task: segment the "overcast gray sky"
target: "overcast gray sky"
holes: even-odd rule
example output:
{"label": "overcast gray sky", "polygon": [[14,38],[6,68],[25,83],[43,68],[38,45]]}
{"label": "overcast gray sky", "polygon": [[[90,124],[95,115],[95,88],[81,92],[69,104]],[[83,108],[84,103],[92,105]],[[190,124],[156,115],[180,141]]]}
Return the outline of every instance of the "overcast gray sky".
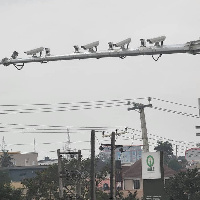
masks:
{"label": "overcast gray sky", "polygon": [[[0,58],[9,57],[15,49],[19,53],[19,57],[25,57],[24,51],[43,46],[51,48],[51,54],[55,55],[73,53],[73,45],[83,45],[98,40],[100,41],[99,50],[106,50],[110,41],[116,42],[131,37],[132,41],[129,47],[134,48],[140,45],[140,38],[149,38],[163,35],[167,36],[165,44],[179,44],[200,38],[200,17],[199,13],[200,3],[196,0],[172,0],[164,1],[156,0],[146,1],[142,0],[138,1],[130,0],[123,1],[115,0],[103,0],[99,1],[89,0],[68,1],[64,0],[33,1],[25,0],[0,0],[0,22],[1,26],[0,49]],[[200,57],[187,54],[175,54],[173,55],[163,55],[157,63],[149,56],[129,57],[125,59],[111,58],[52,62],[47,64],[30,63],[25,65],[23,70],[19,71],[12,66],[5,67],[1,65],[0,82],[0,104],[22,104],[45,103],[54,104],[62,102],[94,101],[146,97],[153,97],[198,107],[197,100],[200,96]],[[139,113],[133,111],[128,112],[126,107],[111,108],[63,112],[1,115],[1,123],[6,124],[15,123],[24,125],[29,124],[73,126],[77,127],[82,126],[125,126],[140,129]],[[196,135],[195,125],[200,125],[199,119],[157,111],[147,107],[146,112],[147,127],[149,133],[176,140],[191,141],[198,142]],[[0,140],[4,137],[9,150],[25,152],[33,151],[33,141],[35,137],[40,160],[47,155],[55,158],[57,154],[47,152],[63,147],[62,142],[67,141],[66,134],[26,134],[12,131],[8,133],[0,133]],[[153,100],[152,105],[190,113],[198,114],[198,110],[160,102]],[[90,139],[90,132],[70,134],[72,141]],[[90,143],[81,143],[72,146],[77,149],[82,148],[90,148]],[[143,144],[138,141],[123,141],[119,138],[117,142],[127,144]],[[32,144],[23,146],[11,145],[17,143]],[[43,142],[56,143],[49,145],[38,144]]]}

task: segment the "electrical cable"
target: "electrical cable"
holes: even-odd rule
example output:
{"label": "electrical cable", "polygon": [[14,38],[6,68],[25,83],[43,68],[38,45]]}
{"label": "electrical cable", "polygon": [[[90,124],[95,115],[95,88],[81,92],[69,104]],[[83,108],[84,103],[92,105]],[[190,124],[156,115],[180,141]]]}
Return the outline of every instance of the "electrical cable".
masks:
{"label": "electrical cable", "polygon": [[175,114],[181,115],[189,117],[198,118],[200,118],[198,115],[188,113],[176,111],[172,110],[159,107],[156,107],[152,106],[151,108],[155,109],[156,110],[167,112],[170,113],[168,112]]}
{"label": "electrical cable", "polygon": [[172,104],[186,107],[190,108],[199,109],[198,107],[193,106],[180,103],[175,102],[162,99],[153,97],[151,97],[152,99],[164,102]]}
{"label": "electrical cable", "polygon": [[154,58],[153,54],[152,57],[154,61],[158,61],[159,59],[162,55],[161,53],[157,58]]}

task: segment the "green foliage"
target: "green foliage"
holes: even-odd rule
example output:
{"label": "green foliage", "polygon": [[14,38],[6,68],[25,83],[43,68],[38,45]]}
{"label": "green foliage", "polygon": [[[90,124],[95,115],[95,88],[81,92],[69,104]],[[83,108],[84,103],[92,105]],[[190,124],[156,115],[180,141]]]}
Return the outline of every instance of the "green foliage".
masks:
{"label": "green foliage", "polygon": [[182,168],[186,168],[186,167],[188,163],[188,162],[185,158],[185,156],[179,156],[178,158],[179,162],[182,167]]}
{"label": "green foliage", "polygon": [[180,171],[178,170],[182,169],[182,165],[179,163],[177,159],[173,159],[169,161],[168,166],[169,167],[174,170],[176,171]]}
{"label": "green foliage", "polygon": [[[58,167],[56,163],[48,168],[42,171],[38,172],[36,177],[29,179],[23,180],[22,183],[26,188],[27,190],[27,194],[26,196],[27,200],[30,200],[34,198],[38,200],[42,197],[46,199],[53,199],[53,198],[57,199],[59,195],[58,188],[59,188],[58,177]],[[66,189],[65,191],[64,189],[64,198],[67,198],[67,193],[72,193],[76,190],[76,186],[78,182],[81,183],[81,193],[84,199],[88,199],[90,194],[89,187],[90,189],[90,159],[86,159],[81,161],[81,170],[79,170],[78,162],[77,159],[73,159],[69,160],[63,159],[62,163],[62,167],[63,171],[62,174],[64,174],[66,178],[63,178],[63,184]],[[96,185],[98,185],[106,176],[108,172],[107,170],[108,168],[107,166],[103,166],[97,171],[96,172]],[[106,200],[106,198],[104,198],[107,194],[102,194],[104,200]],[[96,163],[98,163],[100,159],[96,159]],[[101,192],[96,193],[101,196]]]}
{"label": "green foliage", "polygon": [[168,180],[167,181],[165,189],[170,199],[171,200],[189,200],[187,199],[195,200],[199,200],[200,198],[200,175],[197,168],[190,170],[189,169],[185,172],[180,172],[173,177],[172,177]]}
{"label": "green foliage", "polygon": [[58,196],[58,170],[57,165],[53,165],[42,171],[37,172],[37,176],[33,178],[23,180],[22,183],[26,188],[27,189],[27,193],[26,196],[27,200],[34,198],[37,200],[39,200],[41,196],[42,197],[48,199],[57,198]]}
{"label": "green foliage", "polygon": [[165,164],[167,164],[172,156],[173,156],[173,149],[172,144],[167,141],[163,142],[161,141],[157,141],[157,145],[154,149],[154,150],[159,151],[163,151],[164,161]]}
{"label": "green foliage", "polygon": [[13,165],[12,160],[11,162],[12,159],[8,153],[8,151],[3,151],[3,155],[1,155],[0,160],[0,166],[3,167],[12,167]]}
{"label": "green foliage", "polygon": [[104,192],[100,190],[97,190],[96,193],[96,199],[99,200],[110,200],[110,198],[109,194]]}
{"label": "green foliage", "polygon": [[129,192],[128,196],[122,199],[123,200],[139,200],[135,197],[137,196],[137,191],[134,192],[134,194],[129,191]]}
{"label": "green foliage", "polygon": [[10,184],[3,184],[5,185],[0,185],[0,199],[3,200],[21,200],[23,199],[22,194],[22,190],[20,189],[16,189],[12,188]]}
{"label": "green foliage", "polygon": [[9,184],[11,180],[10,179],[9,174],[7,170],[0,170],[0,185]]}

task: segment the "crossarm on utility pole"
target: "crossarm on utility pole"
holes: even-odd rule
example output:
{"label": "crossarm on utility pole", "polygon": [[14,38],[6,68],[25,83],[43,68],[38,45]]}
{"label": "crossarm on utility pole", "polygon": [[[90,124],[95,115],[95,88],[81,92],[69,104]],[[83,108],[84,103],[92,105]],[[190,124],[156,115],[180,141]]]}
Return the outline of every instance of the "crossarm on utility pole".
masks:
{"label": "crossarm on utility pole", "polygon": [[[147,133],[146,122],[144,110],[145,107],[152,107],[152,104],[149,103],[148,105],[145,105],[138,103],[133,102],[133,106],[134,105],[132,108],[128,108],[128,111],[133,110],[139,110],[141,123],[142,136],[143,144],[143,152],[149,152],[148,136]],[[151,99],[152,98],[149,98],[149,102]]]}

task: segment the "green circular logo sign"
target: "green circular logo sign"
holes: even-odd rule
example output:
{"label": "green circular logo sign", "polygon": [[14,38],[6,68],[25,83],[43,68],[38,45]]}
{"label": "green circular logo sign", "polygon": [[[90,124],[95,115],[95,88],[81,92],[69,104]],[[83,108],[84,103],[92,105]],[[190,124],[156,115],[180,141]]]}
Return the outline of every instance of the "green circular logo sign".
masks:
{"label": "green circular logo sign", "polygon": [[146,160],[148,166],[151,167],[154,165],[154,160],[153,156],[149,155]]}

